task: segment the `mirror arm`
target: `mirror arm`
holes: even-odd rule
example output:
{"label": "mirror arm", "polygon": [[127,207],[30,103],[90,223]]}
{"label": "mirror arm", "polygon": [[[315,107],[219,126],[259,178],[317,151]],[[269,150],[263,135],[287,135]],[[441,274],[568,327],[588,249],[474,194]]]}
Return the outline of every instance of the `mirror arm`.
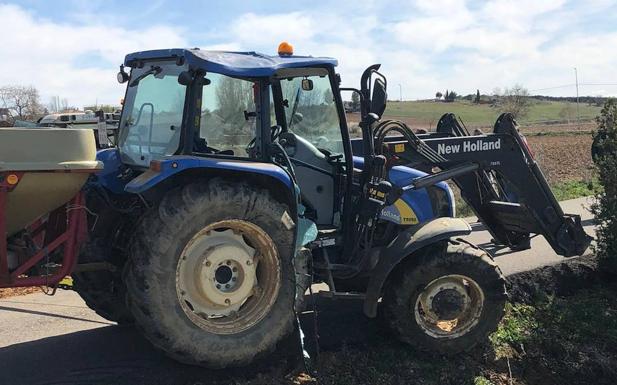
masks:
{"label": "mirror arm", "polygon": [[370,80],[373,73],[378,71],[382,64],[373,64],[365,69],[365,70],[361,76],[361,82],[360,80],[361,90],[360,94],[364,97],[361,98],[361,116],[364,120],[370,111],[371,101],[371,89]]}

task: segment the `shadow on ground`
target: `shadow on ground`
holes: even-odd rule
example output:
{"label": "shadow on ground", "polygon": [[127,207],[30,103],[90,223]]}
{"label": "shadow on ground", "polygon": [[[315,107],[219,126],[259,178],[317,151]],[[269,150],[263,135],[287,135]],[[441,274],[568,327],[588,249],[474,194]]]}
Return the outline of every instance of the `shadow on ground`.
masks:
{"label": "shadow on ground", "polygon": [[[0,349],[0,384],[18,383],[23,384],[117,384],[121,385],[154,384],[208,384],[214,382],[227,383],[254,380],[261,373],[268,371],[268,377],[280,378],[302,366],[296,334],[280,344],[277,354],[258,366],[240,371],[211,370],[179,364],[155,349],[132,327],[110,326],[86,331],[77,332],[14,345]],[[303,328],[310,343],[315,340],[315,324],[319,335],[321,351],[335,351],[344,346],[361,346],[376,335],[378,328],[373,321],[363,316],[360,302],[343,300],[335,301],[318,297],[317,302],[319,316],[317,325],[310,311],[302,315]],[[310,346],[309,350],[314,353],[314,347]]]}

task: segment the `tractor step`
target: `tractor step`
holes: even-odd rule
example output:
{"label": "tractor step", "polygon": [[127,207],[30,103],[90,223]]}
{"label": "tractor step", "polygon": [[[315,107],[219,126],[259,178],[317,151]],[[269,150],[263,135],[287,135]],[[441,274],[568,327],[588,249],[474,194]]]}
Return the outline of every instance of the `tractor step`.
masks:
{"label": "tractor step", "polygon": [[320,291],[316,293],[316,294],[324,298],[336,299],[357,300],[364,300],[367,296],[363,293],[349,292],[340,292],[324,291]]}

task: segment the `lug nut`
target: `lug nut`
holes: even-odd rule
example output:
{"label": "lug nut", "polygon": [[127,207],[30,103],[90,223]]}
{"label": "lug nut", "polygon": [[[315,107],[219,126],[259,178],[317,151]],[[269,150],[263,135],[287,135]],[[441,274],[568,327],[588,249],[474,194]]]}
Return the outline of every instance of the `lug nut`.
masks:
{"label": "lug nut", "polygon": [[228,266],[231,265],[231,261],[227,260],[229,261],[226,261],[226,263]]}
{"label": "lug nut", "polygon": [[235,281],[238,279],[236,277],[232,277],[232,281],[236,282]]}
{"label": "lug nut", "polygon": [[226,288],[228,289],[230,286],[229,284],[226,284],[225,287]]}
{"label": "lug nut", "polygon": [[225,299],[225,303],[226,305],[230,305],[231,302],[230,299]]}
{"label": "lug nut", "polygon": [[250,266],[252,263],[252,261],[248,260],[247,259],[246,264]]}
{"label": "lug nut", "polygon": [[233,267],[232,269],[232,273],[233,271],[234,273],[238,271],[239,270],[235,267]]}
{"label": "lug nut", "polygon": [[219,285],[218,283],[216,286],[217,289],[220,289],[221,287],[220,283]]}
{"label": "lug nut", "polygon": [[206,261],[205,265],[206,267],[210,267],[211,266],[211,262],[210,261]]}

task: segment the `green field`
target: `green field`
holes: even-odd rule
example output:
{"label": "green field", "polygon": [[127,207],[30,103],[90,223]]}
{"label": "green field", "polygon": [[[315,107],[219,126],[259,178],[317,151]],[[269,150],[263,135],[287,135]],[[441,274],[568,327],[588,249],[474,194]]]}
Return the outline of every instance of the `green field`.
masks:
{"label": "green field", "polygon": [[[461,117],[464,123],[469,126],[492,126],[500,113],[499,109],[488,104],[476,104],[466,101],[457,101],[450,103],[430,101],[407,101],[401,102],[389,101],[385,114],[386,116],[413,119],[414,123],[434,127],[439,118],[446,112],[451,112]],[[528,112],[524,117],[518,119],[519,124],[526,125],[534,125],[548,122],[552,123],[559,122],[568,123],[568,114],[572,122],[576,121],[576,103],[533,100]],[[582,103],[578,107],[581,121],[591,121],[599,112],[602,108]]]}

